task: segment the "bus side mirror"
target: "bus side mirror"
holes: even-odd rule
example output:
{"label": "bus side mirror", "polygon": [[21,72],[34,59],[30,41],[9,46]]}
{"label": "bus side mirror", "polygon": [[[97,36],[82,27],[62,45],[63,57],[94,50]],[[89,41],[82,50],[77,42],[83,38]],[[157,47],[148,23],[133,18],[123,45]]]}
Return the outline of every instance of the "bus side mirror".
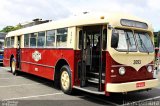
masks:
{"label": "bus side mirror", "polygon": [[113,48],[117,48],[118,46],[119,38],[119,34],[117,33],[112,33],[111,44],[112,49]]}

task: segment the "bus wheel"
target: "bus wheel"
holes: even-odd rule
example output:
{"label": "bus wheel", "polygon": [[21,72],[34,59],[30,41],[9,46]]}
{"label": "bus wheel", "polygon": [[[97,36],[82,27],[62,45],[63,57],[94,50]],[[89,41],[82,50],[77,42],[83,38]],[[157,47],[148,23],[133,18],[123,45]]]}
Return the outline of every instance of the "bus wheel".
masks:
{"label": "bus wheel", "polygon": [[60,81],[61,88],[63,92],[67,94],[71,94],[72,90],[71,83],[71,73],[70,69],[68,65],[66,65],[61,68]]}
{"label": "bus wheel", "polygon": [[14,74],[12,75],[17,75],[16,68],[16,62],[13,58],[11,64],[11,72]]}

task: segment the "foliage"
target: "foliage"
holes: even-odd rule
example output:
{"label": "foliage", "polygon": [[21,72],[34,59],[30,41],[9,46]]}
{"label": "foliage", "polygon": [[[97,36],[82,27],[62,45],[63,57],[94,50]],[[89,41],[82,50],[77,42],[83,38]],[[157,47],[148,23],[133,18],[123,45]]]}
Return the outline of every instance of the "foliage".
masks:
{"label": "foliage", "polygon": [[158,44],[157,39],[157,32],[154,36],[154,44],[156,48]]}
{"label": "foliage", "polygon": [[154,41],[155,47],[158,47],[160,42],[160,31],[156,32],[158,33],[155,33]]}
{"label": "foliage", "polygon": [[18,25],[14,27],[15,26],[7,26],[3,28],[0,32],[4,32],[7,33],[11,31],[17,30],[22,28],[21,24],[18,24]]}

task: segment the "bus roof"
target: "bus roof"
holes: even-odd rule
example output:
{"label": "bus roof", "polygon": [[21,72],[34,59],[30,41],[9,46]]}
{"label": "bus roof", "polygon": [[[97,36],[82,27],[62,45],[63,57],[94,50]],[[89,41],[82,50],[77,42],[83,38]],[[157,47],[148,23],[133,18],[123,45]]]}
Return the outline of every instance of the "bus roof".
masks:
{"label": "bus roof", "polygon": [[120,21],[122,19],[134,20],[139,22],[143,22],[148,24],[148,29],[146,30],[153,30],[152,27],[152,26],[149,22],[145,21],[144,20],[134,16],[126,14],[122,14],[118,13],[119,14],[102,15],[104,14],[85,14],[80,16],[76,16],[61,20],[49,22],[47,23],[37,25],[25,28],[20,29],[15,31],[10,32],[5,36],[8,37],[15,36],[31,33],[43,31],[55,29],[60,28],[70,27],[75,26],[83,26],[87,25],[102,24],[108,23],[112,26],[114,26],[118,27],[118,26],[122,27]]}

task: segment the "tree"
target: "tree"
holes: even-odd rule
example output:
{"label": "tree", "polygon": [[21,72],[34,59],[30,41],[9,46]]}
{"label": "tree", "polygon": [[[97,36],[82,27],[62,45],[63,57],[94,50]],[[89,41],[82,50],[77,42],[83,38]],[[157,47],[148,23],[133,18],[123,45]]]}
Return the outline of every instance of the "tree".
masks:
{"label": "tree", "polygon": [[14,30],[14,27],[12,26],[7,26],[5,27],[0,31],[3,32],[7,33]]}
{"label": "tree", "polygon": [[154,41],[155,47],[158,47],[160,42],[160,31],[156,32],[154,32]]}
{"label": "tree", "polygon": [[11,31],[17,30],[22,28],[22,26],[23,25],[19,24],[18,25],[14,27],[15,26],[7,26],[3,28],[0,32],[4,32],[7,33]]}
{"label": "tree", "polygon": [[15,29],[13,30],[17,30],[22,28],[22,26],[23,25],[19,24],[13,28]]}

